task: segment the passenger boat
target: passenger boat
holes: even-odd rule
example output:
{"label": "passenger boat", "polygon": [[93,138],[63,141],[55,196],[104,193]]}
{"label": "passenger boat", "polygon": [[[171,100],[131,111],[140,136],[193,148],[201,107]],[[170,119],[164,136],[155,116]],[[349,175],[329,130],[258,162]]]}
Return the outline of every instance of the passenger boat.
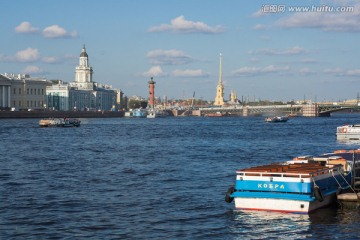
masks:
{"label": "passenger boat", "polygon": [[356,125],[346,125],[337,127],[337,133],[336,131],[337,139],[340,140],[360,140],[360,125],[358,124],[354,124]]}
{"label": "passenger boat", "polygon": [[238,210],[254,210],[273,211],[295,213],[308,213],[332,203],[335,201],[338,194],[343,191],[350,188],[353,172],[352,172],[354,164],[356,164],[354,169],[359,169],[360,161],[355,159],[359,159],[360,155],[360,150],[349,151],[343,150],[333,152],[316,156],[306,156],[298,157],[286,162],[247,168],[236,171],[236,179],[235,186],[229,188],[225,197],[226,202],[230,202],[235,201],[235,208]]}
{"label": "passenger boat", "polygon": [[41,127],[79,127],[81,122],[80,120],[71,118],[63,118],[65,119],[57,118],[55,119],[53,118],[49,119],[43,119],[39,121],[40,128]]}
{"label": "passenger boat", "polygon": [[134,117],[145,118],[147,117],[147,113],[146,109],[136,109],[132,110],[132,116]]}
{"label": "passenger boat", "polygon": [[265,122],[284,122],[288,121],[288,117],[284,116],[277,116],[273,117],[267,117],[265,118]]}

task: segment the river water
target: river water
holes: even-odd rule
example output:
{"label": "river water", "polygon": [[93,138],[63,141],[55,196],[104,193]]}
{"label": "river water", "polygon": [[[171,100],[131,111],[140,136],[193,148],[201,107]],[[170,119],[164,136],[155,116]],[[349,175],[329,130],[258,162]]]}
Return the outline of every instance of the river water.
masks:
{"label": "river water", "polygon": [[359,149],[359,143],[341,143],[336,140],[336,126],[360,122],[358,114],[338,115],[327,118],[294,118],[285,123],[265,123],[261,117],[206,118],[200,117],[185,117],[154,119],[117,118],[107,119],[83,119],[80,128],[38,128],[38,119],[0,119],[0,239],[360,239],[360,210],[352,206],[343,207],[336,204],[307,215],[260,212],[234,212],[234,203],[229,204],[224,201],[226,191],[235,181],[235,170],[246,167],[288,160],[294,156],[318,154],[340,149]]}

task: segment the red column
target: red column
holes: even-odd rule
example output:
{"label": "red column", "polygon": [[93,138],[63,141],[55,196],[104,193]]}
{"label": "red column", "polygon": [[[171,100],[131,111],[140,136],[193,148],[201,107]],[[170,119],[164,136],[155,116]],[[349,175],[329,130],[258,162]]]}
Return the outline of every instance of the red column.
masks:
{"label": "red column", "polygon": [[152,79],[148,82],[149,84],[149,103],[150,107],[154,107],[155,99],[155,95],[154,97],[155,91],[154,92],[155,87],[155,83],[157,82],[153,81],[153,77],[150,78]]}

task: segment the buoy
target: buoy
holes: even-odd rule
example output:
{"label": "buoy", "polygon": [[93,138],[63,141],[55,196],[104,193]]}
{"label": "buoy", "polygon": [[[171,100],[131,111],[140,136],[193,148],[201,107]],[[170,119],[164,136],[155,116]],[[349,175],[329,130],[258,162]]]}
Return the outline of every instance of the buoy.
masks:
{"label": "buoy", "polygon": [[225,200],[227,203],[231,203],[232,202],[234,198],[232,197],[231,196],[232,192],[233,193],[235,189],[233,186],[229,188],[226,193]]}
{"label": "buoy", "polygon": [[314,195],[316,199],[320,202],[322,202],[324,200],[323,195],[319,187],[317,186],[315,186],[314,189]]}

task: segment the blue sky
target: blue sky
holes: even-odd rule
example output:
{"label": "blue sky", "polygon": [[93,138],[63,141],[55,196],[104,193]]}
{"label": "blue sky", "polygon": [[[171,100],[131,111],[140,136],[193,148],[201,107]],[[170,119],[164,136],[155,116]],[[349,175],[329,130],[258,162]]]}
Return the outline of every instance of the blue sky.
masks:
{"label": "blue sky", "polygon": [[[152,75],[156,83],[155,96],[174,98],[190,98],[196,91],[196,98],[207,100],[214,100],[219,74],[219,52],[223,57],[223,82],[225,86],[225,99],[229,98],[230,91],[234,90],[240,98],[276,100],[297,100],[305,98],[320,101],[326,100],[333,101],[349,99],[355,99],[360,89],[360,63],[357,58],[360,54],[360,4],[355,1],[289,1],[285,1],[195,0],[74,0],[54,1],[2,0],[0,4],[2,11],[0,18],[0,73],[28,73],[35,77],[44,77],[48,79],[59,79],[69,82],[74,81],[74,72],[84,43],[94,72],[93,80],[121,89],[127,96],[139,95],[147,98],[148,92],[147,82]],[[295,13],[291,7],[309,7],[309,10],[301,8]]]}

